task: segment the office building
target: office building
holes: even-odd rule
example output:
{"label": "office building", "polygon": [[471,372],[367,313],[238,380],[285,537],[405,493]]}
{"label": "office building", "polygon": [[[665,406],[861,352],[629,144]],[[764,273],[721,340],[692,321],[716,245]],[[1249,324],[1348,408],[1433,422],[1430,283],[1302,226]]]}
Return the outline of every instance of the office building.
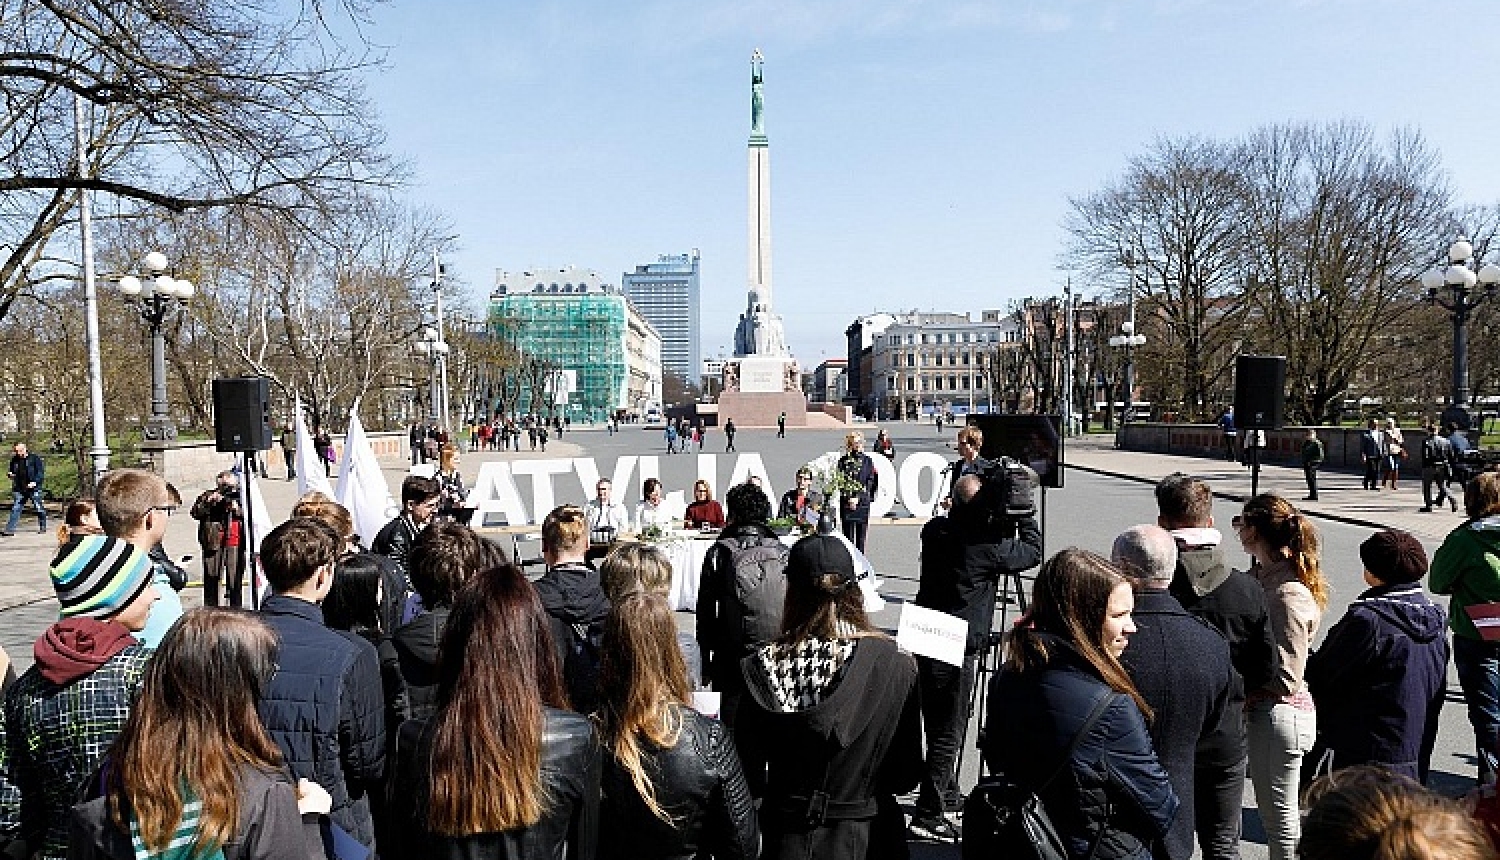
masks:
{"label": "office building", "polygon": [[661,362],[663,370],[678,375],[686,383],[696,383],[700,367],[700,258],[698,250],[694,249],[688,254],[659,256],[655,263],[637,266],[634,271],[622,275],[622,286],[625,296],[655,328],[661,339]]}

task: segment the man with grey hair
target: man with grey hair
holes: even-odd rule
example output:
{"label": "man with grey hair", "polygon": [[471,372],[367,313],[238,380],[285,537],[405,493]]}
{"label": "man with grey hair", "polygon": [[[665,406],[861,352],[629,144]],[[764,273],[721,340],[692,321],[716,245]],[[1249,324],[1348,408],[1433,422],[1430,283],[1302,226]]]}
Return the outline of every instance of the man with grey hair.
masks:
{"label": "man with grey hair", "polygon": [[[1216,628],[1186,612],[1168,590],[1177,567],[1178,549],[1173,535],[1157,525],[1137,525],[1116,537],[1110,557],[1131,581],[1135,592],[1134,620],[1138,629],[1120,659],[1142,696],[1155,713],[1149,730],[1156,753],[1182,805],[1156,856],[1185,860],[1193,855],[1195,820],[1195,780],[1200,744],[1241,719],[1234,708],[1238,682],[1226,638]],[[1224,857],[1211,844],[1202,845],[1204,857]],[[1192,660],[1181,659],[1184,654],[1194,655]]]}
{"label": "man with grey hair", "polygon": [[1121,568],[1123,573],[1132,579],[1151,583],[1152,587],[1165,590],[1173,578],[1177,564],[1178,552],[1175,540],[1170,533],[1158,526],[1140,525],[1128,529],[1115,539],[1111,554],[1112,560]]}

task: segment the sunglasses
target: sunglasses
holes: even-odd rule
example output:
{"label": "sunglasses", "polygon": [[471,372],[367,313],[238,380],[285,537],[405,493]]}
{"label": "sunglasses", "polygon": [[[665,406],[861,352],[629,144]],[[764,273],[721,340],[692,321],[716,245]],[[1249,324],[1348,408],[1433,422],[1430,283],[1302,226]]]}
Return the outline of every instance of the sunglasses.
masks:
{"label": "sunglasses", "polygon": [[173,515],[178,509],[178,505],[159,505],[148,508],[148,511],[158,511],[162,512],[169,517]]}

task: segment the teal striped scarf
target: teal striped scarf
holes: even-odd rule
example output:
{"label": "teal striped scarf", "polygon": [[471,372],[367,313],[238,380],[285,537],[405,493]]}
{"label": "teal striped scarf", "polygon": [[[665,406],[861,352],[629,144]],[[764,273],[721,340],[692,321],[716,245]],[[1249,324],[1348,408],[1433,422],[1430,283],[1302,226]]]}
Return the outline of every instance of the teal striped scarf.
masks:
{"label": "teal striped scarf", "polygon": [[201,802],[190,794],[184,805],[181,818],[165,850],[158,853],[152,853],[144,843],[137,818],[132,814],[130,818],[130,830],[135,860],[223,860],[224,854],[221,847],[209,852],[195,852],[195,840],[198,834],[201,812]]}

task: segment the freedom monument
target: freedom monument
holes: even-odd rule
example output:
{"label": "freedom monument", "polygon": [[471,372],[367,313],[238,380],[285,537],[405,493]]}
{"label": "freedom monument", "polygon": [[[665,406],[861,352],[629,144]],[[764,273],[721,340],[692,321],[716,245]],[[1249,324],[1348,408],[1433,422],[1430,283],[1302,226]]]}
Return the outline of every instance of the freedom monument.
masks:
{"label": "freedom monument", "polygon": [[763,57],[757,49],[751,57],[751,132],[748,144],[748,299],[746,311],[740,315],[734,338],[734,357],[725,362],[718,411],[720,424],[732,418],[738,426],[772,426],[783,411],[789,426],[806,426],[806,401],[800,386],[800,368],[788,349],[782,319],[773,311],[772,298],[769,145],[764,126]]}

